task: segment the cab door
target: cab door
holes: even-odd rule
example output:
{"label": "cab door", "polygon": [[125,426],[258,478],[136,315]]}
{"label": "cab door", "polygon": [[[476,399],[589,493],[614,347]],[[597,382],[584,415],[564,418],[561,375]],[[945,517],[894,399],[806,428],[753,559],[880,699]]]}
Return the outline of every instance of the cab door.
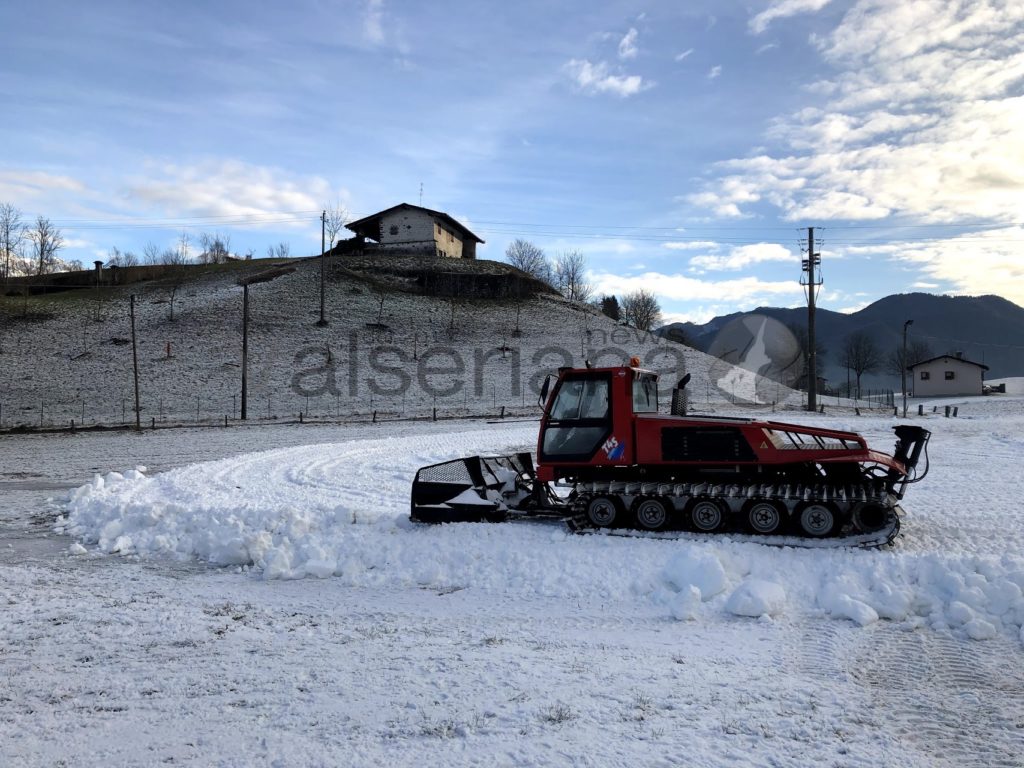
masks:
{"label": "cab door", "polygon": [[[611,392],[612,378],[610,373],[581,371],[569,374],[561,380],[552,398],[552,404],[544,420],[539,442],[540,462],[549,464],[604,463],[594,461],[595,456],[612,434]],[[602,452],[601,459],[615,459]]]}

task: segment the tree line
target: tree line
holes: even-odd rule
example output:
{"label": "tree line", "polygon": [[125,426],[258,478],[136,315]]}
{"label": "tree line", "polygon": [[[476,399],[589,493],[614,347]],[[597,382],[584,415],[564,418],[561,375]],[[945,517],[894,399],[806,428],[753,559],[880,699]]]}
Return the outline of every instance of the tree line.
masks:
{"label": "tree line", "polygon": [[67,268],[68,263],[59,261],[57,254],[66,245],[62,233],[48,218],[41,215],[33,222],[25,220],[21,211],[12,204],[5,202],[0,204],[0,265],[4,281],[11,277],[42,275]]}
{"label": "tree line", "polygon": [[509,244],[505,253],[506,262],[553,288],[570,301],[588,304],[615,321],[623,322],[640,330],[649,331],[661,325],[661,308],[654,294],[643,289],[627,294],[620,299],[614,295],[596,296],[593,285],[586,278],[586,257],[578,250],[563,251],[551,259],[541,248],[526,240],[516,239]]}

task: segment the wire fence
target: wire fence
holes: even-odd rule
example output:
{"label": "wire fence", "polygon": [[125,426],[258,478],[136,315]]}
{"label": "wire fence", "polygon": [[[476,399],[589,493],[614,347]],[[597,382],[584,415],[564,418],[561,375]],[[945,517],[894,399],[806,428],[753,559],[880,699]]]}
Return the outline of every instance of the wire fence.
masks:
{"label": "wire fence", "polygon": [[[190,426],[229,426],[243,423],[376,422],[407,420],[437,420],[457,418],[538,418],[542,412],[536,394],[527,386],[512,392],[510,387],[491,386],[486,392],[475,392],[468,389],[445,396],[432,396],[419,392],[348,397],[340,394],[302,395],[290,389],[252,393],[246,399],[244,420],[241,394],[230,395],[198,393],[193,397],[143,397],[140,403],[138,422],[142,428]],[[0,430],[51,430],[130,427],[136,424],[133,393],[126,391],[119,396],[100,398],[83,397],[68,401],[42,398],[32,403],[0,402]],[[760,411],[799,410],[807,406],[798,402],[747,402],[722,396],[714,397],[709,387],[706,392],[687,392],[687,405],[691,414],[711,414],[724,410]],[[819,404],[828,409],[882,410],[895,408],[895,396],[892,390],[864,391],[859,399],[828,395],[819,398]],[[671,390],[659,392],[659,412],[668,413],[671,399]]]}
{"label": "wire fence", "polygon": [[[490,397],[460,397],[426,398],[372,396],[358,400],[328,395],[300,395],[287,391],[247,396],[244,420],[240,395],[206,397],[200,394],[193,398],[158,398],[140,402],[138,424],[145,428],[200,425],[228,425],[244,423],[260,423],[384,421],[485,417],[506,418],[541,415],[534,395],[523,393],[516,397],[501,396],[496,392]],[[44,430],[134,426],[136,422],[134,398],[127,394],[122,398],[101,403],[85,398],[68,401],[50,401],[42,398],[38,403],[14,405],[0,401],[0,430]]]}

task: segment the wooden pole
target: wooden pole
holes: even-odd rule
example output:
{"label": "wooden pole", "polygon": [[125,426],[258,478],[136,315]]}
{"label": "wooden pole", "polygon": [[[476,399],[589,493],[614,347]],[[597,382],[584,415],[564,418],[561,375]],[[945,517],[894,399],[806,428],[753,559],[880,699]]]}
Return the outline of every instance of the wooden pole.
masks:
{"label": "wooden pole", "polygon": [[135,307],[135,297],[133,293],[130,297],[130,308],[133,362],[134,382],[135,412],[135,426],[136,430],[141,430],[140,413],[139,376],[138,369],[137,348],[134,305]]}
{"label": "wooden pole", "polygon": [[248,326],[249,312],[248,285],[243,285],[243,292],[242,342],[242,367],[241,394],[241,406],[240,417],[242,421],[247,420],[247,369],[248,347]]}
{"label": "wooden pole", "polygon": [[327,325],[327,321],[325,315],[325,237],[326,211],[323,211],[321,216],[322,230],[322,247],[320,263],[320,318],[317,324],[322,327]]}

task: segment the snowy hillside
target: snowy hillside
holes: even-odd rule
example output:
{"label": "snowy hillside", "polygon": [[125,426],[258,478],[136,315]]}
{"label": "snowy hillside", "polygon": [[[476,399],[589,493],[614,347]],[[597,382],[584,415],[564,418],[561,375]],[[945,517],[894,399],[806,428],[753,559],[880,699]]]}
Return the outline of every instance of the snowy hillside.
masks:
{"label": "snowy hillside", "polygon": [[[382,416],[441,414],[496,414],[502,409],[532,412],[542,377],[562,365],[620,364],[633,354],[672,382],[689,371],[692,402],[707,408],[731,399],[708,381],[709,358],[690,349],[614,323],[599,313],[544,292],[525,299],[444,298],[401,291],[408,278],[362,260],[356,273],[340,257],[329,261],[326,300],[328,327],[319,328],[319,261],[295,261],[293,272],[250,286],[249,419],[337,418],[380,411]],[[240,415],[242,290],[237,281],[269,267],[259,262],[239,262],[188,280],[168,278],[105,290],[101,303],[90,289],[31,298],[27,306],[16,296],[0,298],[0,426],[119,423],[132,420],[133,392],[129,294],[135,292],[142,422],[217,422]],[[772,400],[798,403],[800,395],[772,384]],[[508,266],[478,261],[473,268],[484,274],[510,272]]]}

